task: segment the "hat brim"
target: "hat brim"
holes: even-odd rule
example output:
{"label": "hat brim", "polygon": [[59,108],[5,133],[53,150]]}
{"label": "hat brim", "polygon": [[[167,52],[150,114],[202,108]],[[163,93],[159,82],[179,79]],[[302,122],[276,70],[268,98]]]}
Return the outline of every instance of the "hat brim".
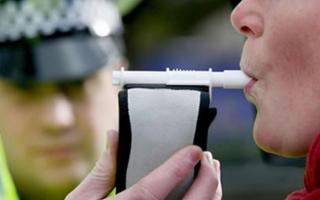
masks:
{"label": "hat brim", "polygon": [[23,43],[5,44],[0,46],[0,77],[16,81],[29,81],[52,82],[58,82],[82,79],[92,74],[104,66],[112,64],[119,60],[123,56],[122,41],[118,38],[110,36],[103,38],[85,34],[80,34],[76,35],[47,39],[33,44],[27,43]]}

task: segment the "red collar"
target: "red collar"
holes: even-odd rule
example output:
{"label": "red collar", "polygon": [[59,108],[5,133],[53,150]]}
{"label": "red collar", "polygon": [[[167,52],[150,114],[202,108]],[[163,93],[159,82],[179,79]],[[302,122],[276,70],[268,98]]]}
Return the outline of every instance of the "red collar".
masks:
{"label": "red collar", "polygon": [[320,135],[319,133],[311,145],[309,149],[306,166],[304,180],[305,186],[307,191],[310,192],[320,188]]}
{"label": "red collar", "polygon": [[286,200],[319,200],[320,198],[320,134],[317,135],[317,136],[310,146],[309,149],[307,157],[304,179],[305,189],[300,190],[294,192],[287,196]]}

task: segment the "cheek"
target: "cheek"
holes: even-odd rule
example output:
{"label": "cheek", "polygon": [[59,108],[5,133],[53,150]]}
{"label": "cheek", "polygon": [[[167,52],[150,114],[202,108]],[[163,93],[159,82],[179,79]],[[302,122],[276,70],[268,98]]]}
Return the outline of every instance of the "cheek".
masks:
{"label": "cheek", "polygon": [[74,102],[73,105],[75,120],[75,126],[81,134],[79,137],[82,137],[82,141],[83,141],[88,144],[90,144],[92,142],[92,138],[94,138],[96,134],[95,127],[95,122],[90,113],[91,113],[91,107],[90,103],[87,102],[89,101],[77,101],[79,102]]}
{"label": "cheek", "polygon": [[[258,145],[264,149],[271,152],[286,155],[301,155],[307,152],[308,146],[314,135],[320,131],[320,126],[318,122],[320,118],[320,87],[318,82],[320,75],[320,58],[319,51],[320,41],[319,37],[320,29],[317,20],[310,21],[301,15],[296,16],[300,16],[289,20],[286,18],[272,19],[278,23],[266,24],[266,31],[261,39],[261,51],[264,54],[260,62],[269,63],[263,67],[265,87],[258,106],[258,113],[255,124],[254,131],[254,136]],[[293,12],[289,15],[295,15]]]}
{"label": "cheek", "polygon": [[29,109],[14,103],[16,101],[6,102],[0,101],[0,132],[3,139],[2,141],[5,148],[9,163],[10,162],[15,162],[17,163],[28,159],[29,147],[30,138],[33,138],[37,125],[37,121],[33,120],[33,117]]}
{"label": "cheek", "polygon": [[90,107],[90,114],[95,123],[96,131],[101,134],[105,133],[108,129],[113,129],[118,130],[118,96],[119,88],[111,85],[111,73],[101,73],[101,77],[97,78],[97,80],[88,83],[86,89]]}
{"label": "cheek", "polygon": [[[319,3],[306,3],[299,0],[291,1],[293,5],[287,9],[286,13],[280,8],[289,3],[281,2],[278,9],[275,9],[270,18],[265,24],[265,32],[263,36],[263,43],[266,49],[269,62],[272,62],[273,69],[277,72],[279,77],[286,77],[298,81],[302,79],[304,80],[315,72],[316,69],[318,71],[319,61],[319,51],[320,39],[319,35],[320,31],[320,26],[319,22],[320,14],[315,6],[313,6]],[[301,8],[299,9],[293,9],[295,8]]]}
{"label": "cheek", "polygon": [[1,134],[6,135],[3,137],[19,137],[24,135],[25,132],[27,136],[27,131],[25,130],[31,130],[32,124],[32,120],[33,116],[31,114],[27,109],[22,107],[18,105],[13,105],[9,103],[0,102],[0,122]]}
{"label": "cheek", "polygon": [[[301,76],[300,72],[304,72],[302,70],[306,64],[308,60],[309,55],[308,51],[308,47],[304,40],[302,36],[298,36],[298,33],[287,31],[274,27],[273,31],[267,32],[264,39],[265,55],[266,60],[268,60],[269,64],[265,70],[267,71],[269,78],[275,79],[279,79],[287,82],[295,80]],[[291,27],[286,27],[289,29]]]}
{"label": "cheek", "polygon": [[318,83],[320,75],[320,57],[319,53],[320,39],[320,25],[301,14],[293,13],[288,17],[279,18],[277,23],[269,24],[266,25],[266,32],[263,39],[263,44],[265,55],[264,59],[268,62],[264,70],[265,72],[266,87],[267,93],[265,94],[270,102],[275,105],[277,109],[279,109],[290,112],[295,111],[300,114],[305,112],[314,110],[318,111],[319,106],[320,105],[314,102],[319,102],[320,96],[320,87]]}
{"label": "cheek", "polygon": [[77,126],[81,128],[85,135],[86,140],[84,142],[87,147],[97,156],[105,149],[106,138],[105,138],[107,130],[113,129],[117,130],[117,98],[116,93],[110,93],[110,88],[98,87],[90,87],[86,96],[85,100],[82,101],[75,104],[75,108],[77,121]]}

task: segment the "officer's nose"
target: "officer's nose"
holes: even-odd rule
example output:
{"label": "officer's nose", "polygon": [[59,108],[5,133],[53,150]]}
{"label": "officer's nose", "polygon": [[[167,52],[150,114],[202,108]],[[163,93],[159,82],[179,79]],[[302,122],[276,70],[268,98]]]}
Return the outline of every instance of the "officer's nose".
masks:
{"label": "officer's nose", "polygon": [[44,104],[44,108],[42,111],[42,116],[44,121],[44,125],[47,132],[54,133],[58,133],[70,128],[74,125],[75,120],[75,116],[74,109],[72,102],[63,94],[58,93],[51,96],[47,98]]}
{"label": "officer's nose", "polygon": [[264,27],[264,22],[262,14],[262,6],[258,3],[261,1],[251,0],[242,0],[235,8],[231,14],[231,22],[234,28],[239,32],[245,36],[249,38],[252,37],[256,38],[259,37],[263,35]]}

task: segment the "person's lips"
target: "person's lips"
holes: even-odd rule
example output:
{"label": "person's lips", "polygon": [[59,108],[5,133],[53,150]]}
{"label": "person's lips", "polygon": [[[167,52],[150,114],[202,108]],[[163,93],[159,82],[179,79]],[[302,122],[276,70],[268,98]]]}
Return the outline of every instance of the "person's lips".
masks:
{"label": "person's lips", "polygon": [[250,92],[252,88],[256,83],[258,80],[253,74],[245,70],[244,69],[244,73],[248,75],[251,79],[249,82],[249,83],[246,84],[244,88],[244,92],[246,93],[250,93]]}
{"label": "person's lips", "polygon": [[45,155],[58,158],[59,157],[65,157],[69,156],[74,153],[75,153],[77,149],[74,145],[64,146],[60,145],[62,146],[49,147],[45,149],[41,149],[41,151],[40,152]]}
{"label": "person's lips", "polygon": [[68,159],[76,155],[80,150],[80,138],[75,135],[68,135],[70,136],[64,135],[63,136],[59,135],[62,137],[57,137],[53,138],[45,137],[40,138],[36,141],[37,142],[32,144],[30,149],[29,150],[33,152],[35,156],[39,156],[44,158],[47,157],[47,158],[60,160],[61,159]]}
{"label": "person's lips", "polygon": [[81,152],[79,146],[75,145],[67,145],[69,146],[62,145],[58,145],[56,146],[50,146],[46,148],[42,148],[34,149],[34,155],[36,159],[48,164],[49,163],[54,164],[63,163],[67,161],[68,162],[77,158],[80,152]]}
{"label": "person's lips", "polygon": [[258,80],[256,78],[252,78],[249,82],[250,83],[246,84],[245,88],[244,86],[244,90],[246,93],[250,93],[251,90],[254,85]]}

